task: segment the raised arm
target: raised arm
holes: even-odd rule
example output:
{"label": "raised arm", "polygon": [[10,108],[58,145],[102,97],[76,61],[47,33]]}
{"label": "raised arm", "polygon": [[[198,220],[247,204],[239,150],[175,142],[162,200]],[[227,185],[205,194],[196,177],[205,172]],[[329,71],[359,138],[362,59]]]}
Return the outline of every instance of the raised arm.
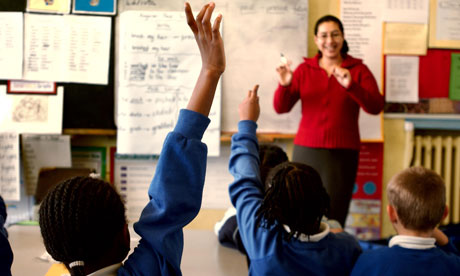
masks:
{"label": "raised arm", "polygon": [[221,74],[224,72],[226,63],[223,43],[221,35],[219,31],[220,24],[222,20],[222,15],[218,15],[211,27],[210,19],[216,4],[211,2],[203,7],[196,17],[196,20],[193,16],[191,8],[189,3],[185,3],[185,11],[188,24],[193,32],[201,54],[202,62],[202,67],[192,95],[187,106],[187,109],[198,112],[208,117],[213,100],[216,87]]}
{"label": "raised arm", "polygon": [[219,31],[219,27],[222,17],[218,16],[212,27],[210,21],[214,7],[214,3],[205,5],[195,19],[192,14],[190,6],[187,2],[185,8],[187,22],[195,36],[200,52],[202,60],[202,69],[186,109],[181,110],[178,121],[173,131],[169,133],[165,140],[156,169],[154,177],[149,188],[148,194],[150,201],[144,209],[138,222],[134,224],[134,228],[141,238],[138,245],[119,271],[117,275],[181,275],[180,265],[183,247],[183,227],[192,221],[200,210],[206,170],[207,154],[207,147],[201,140],[210,120],[207,118],[213,101],[215,89],[220,76],[225,68],[225,58],[222,40]]}

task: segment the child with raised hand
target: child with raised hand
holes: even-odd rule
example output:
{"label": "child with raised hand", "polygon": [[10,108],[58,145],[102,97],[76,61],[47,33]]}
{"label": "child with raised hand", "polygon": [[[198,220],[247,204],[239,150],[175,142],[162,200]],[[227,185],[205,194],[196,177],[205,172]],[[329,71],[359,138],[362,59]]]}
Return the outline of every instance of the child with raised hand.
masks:
{"label": "child with raised hand", "polygon": [[213,101],[216,85],[225,68],[225,59],[223,43],[219,30],[222,16],[218,16],[212,26],[210,20],[215,4],[211,3],[204,6],[194,19],[190,5],[186,2],[185,7],[187,22],[195,36],[202,57],[202,68],[186,110],[181,110],[176,127],[166,137],[156,170],[148,192],[150,201],[144,209],[138,222],[134,224],[134,229],[141,239],[131,255],[121,264],[129,252],[129,233],[126,222],[124,206],[119,195],[110,184],[103,181],[87,177],[72,178],[57,185],[42,202],[39,213],[40,227],[46,249],[54,259],[64,263],[72,275],[146,275],[181,275],[180,265],[183,248],[183,229],[198,213],[200,208],[206,168],[207,146],[200,141],[209,123],[208,115]]}
{"label": "child with raised hand", "polygon": [[13,255],[11,247],[8,240],[8,234],[6,229],[4,226],[7,218],[6,207],[5,203],[2,197],[0,195],[0,275],[4,275],[6,276],[11,275],[11,268],[13,260]]}
{"label": "child with raised hand", "polygon": [[460,258],[459,253],[444,233],[437,229],[437,225],[444,219],[448,212],[446,204],[446,193],[444,181],[437,173],[422,167],[413,167],[404,170],[394,176],[388,184],[387,189],[388,204],[387,212],[395,230],[398,234],[391,239],[388,247],[381,248],[364,252],[357,261],[351,275],[441,275],[445,276],[454,275],[460,275]]}
{"label": "child with raised hand", "polygon": [[260,111],[257,94],[258,86],[255,86],[239,106],[240,121],[238,125],[238,132],[232,138],[232,142],[229,169],[234,178],[234,182],[229,187],[230,198],[237,211],[237,218],[240,235],[250,261],[249,275],[349,275],[353,266],[361,251],[358,242],[350,235],[344,232],[335,234],[331,232],[329,226],[320,220],[327,214],[329,207],[329,197],[322,184],[319,174],[311,167],[300,163],[290,162],[284,162],[271,169],[266,181],[267,188],[264,194],[264,187],[260,177],[258,146],[258,141],[256,136],[257,122]]}

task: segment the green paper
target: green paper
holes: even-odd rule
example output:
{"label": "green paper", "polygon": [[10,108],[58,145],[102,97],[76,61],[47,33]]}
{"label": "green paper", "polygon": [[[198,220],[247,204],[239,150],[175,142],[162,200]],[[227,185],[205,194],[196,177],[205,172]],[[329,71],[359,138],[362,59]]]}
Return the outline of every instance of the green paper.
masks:
{"label": "green paper", "polygon": [[460,100],[460,53],[452,53],[451,56],[451,68],[450,73],[449,92],[449,98],[452,100]]}

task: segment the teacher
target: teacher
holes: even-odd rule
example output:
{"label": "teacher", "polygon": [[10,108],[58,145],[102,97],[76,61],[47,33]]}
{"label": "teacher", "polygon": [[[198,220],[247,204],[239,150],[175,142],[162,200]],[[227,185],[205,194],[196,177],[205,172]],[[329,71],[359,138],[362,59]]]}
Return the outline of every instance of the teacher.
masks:
{"label": "teacher", "polygon": [[288,62],[284,63],[277,67],[279,84],[274,96],[274,108],[277,113],[288,113],[300,98],[301,102],[302,116],[294,142],[292,161],[305,163],[313,167],[320,173],[323,183],[331,198],[331,207],[328,218],[337,220],[344,227],[348,211],[356,176],[358,166],[360,143],[358,120],[360,107],[370,114],[378,114],[383,110],[384,98],[380,93],[375,79],[370,71],[362,61],[347,54],[348,46],[344,38],[344,30],[341,21],[333,15],[325,15],[316,22],[314,30],[314,40],[319,52],[312,58],[305,58],[293,73]]}

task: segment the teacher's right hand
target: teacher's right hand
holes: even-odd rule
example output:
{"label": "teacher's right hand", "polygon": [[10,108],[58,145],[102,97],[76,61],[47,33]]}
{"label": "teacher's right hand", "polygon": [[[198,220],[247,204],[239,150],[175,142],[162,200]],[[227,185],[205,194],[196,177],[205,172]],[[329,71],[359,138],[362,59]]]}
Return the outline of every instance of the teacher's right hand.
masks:
{"label": "teacher's right hand", "polygon": [[292,72],[290,68],[290,62],[289,60],[287,64],[285,63],[280,64],[276,69],[276,70],[278,74],[278,78],[279,84],[283,86],[287,86],[291,84],[292,76]]}

